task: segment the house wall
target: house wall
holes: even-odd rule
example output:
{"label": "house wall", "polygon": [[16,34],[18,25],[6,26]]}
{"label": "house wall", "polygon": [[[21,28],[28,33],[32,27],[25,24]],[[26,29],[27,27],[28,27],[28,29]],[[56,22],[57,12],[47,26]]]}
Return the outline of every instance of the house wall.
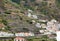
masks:
{"label": "house wall", "polygon": [[56,41],[60,41],[60,31],[58,31],[56,32],[57,36],[56,39],[58,40]]}
{"label": "house wall", "polygon": [[17,37],[13,40],[16,41],[28,41],[24,38],[20,37]]}

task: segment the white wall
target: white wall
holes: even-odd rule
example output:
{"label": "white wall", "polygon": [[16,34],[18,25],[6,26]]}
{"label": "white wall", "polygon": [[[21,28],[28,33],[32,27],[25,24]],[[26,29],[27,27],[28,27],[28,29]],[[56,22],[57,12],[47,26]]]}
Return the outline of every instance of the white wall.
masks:
{"label": "white wall", "polygon": [[56,39],[58,40],[56,41],[60,41],[60,31],[58,31],[56,32],[57,36]]}

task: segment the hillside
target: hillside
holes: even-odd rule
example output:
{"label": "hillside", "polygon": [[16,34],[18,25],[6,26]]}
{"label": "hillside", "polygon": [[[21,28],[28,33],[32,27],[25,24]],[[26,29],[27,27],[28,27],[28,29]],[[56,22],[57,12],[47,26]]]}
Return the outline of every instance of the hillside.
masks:
{"label": "hillside", "polygon": [[[32,23],[32,20],[35,20],[36,22],[38,22],[38,19],[43,19],[43,20],[46,20],[47,19],[47,20],[56,19],[57,20],[60,21],[59,17],[60,18],[60,8],[58,7],[57,2],[59,2],[59,1],[54,0],[52,1],[52,0],[2,0],[2,1],[0,0],[0,2],[1,4],[0,4],[0,7],[1,9],[0,9],[0,23],[3,23],[5,25],[5,27],[7,29],[7,31],[12,31],[13,32],[15,31],[15,32],[17,32],[21,30],[22,31],[21,29],[23,29],[23,31],[26,31],[26,30],[24,30],[24,29],[27,29],[27,31],[33,31],[33,32],[37,32],[38,31],[38,28],[36,28],[36,26]],[[27,14],[28,13],[28,9],[32,10],[33,12],[32,12],[32,15],[37,15],[38,16],[38,19],[30,18],[27,16],[28,14]],[[58,3],[59,5],[60,3]],[[4,1],[2,2],[2,1]],[[3,6],[1,7],[1,6]],[[4,30],[5,31],[5,30]],[[36,30],[36,31],[35,31]]]}
{"label": "hillside", "polygon": [[[18,0],[17,2],[16,0],[11,0],[10,2],[12,3],[10,5],[12,4],[12,5],[15,5],[15,7],[18,9],[20,8],[20,12],[22,12],[25,13],[25,11],[27,11],[29,9],[33,10],[37,14],[38,13],[38,15],[42,14],[42,15],[48,16],[49,18],[54,18],[60,21],[58,18],[60,17],[58,17],[60,15],[59,13],[60,13],[59,11],[59,8],[57,4],[60,2],[58,0],[57,1],[55,0],[52,1],[52,0],[49,1],[49,0],[46,1],[46,0],[39,1],[39,0]],[[7,6],[7,8],[14,9],[14,6],[10,8],[10,6],[9,7]],[[58,3],[57,2],[58,2]],[[9,5],[9,4],[8,4]],[[49,16],[48,15],[49,15]]]}

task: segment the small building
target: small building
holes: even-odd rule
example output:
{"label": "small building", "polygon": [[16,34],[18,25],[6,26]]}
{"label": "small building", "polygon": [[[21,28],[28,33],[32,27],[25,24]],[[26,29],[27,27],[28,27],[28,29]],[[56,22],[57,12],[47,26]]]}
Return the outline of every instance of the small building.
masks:
{"label": "small building", "polygon": [[44,32],[45,35],[49,35],[53,33],[50,32]]}
{"label": "small building", "polygon": [[34,12],[32,10],[28,9],[28,12],[30,13]]}
{"label": "small building", "polygon": [[44,33],[44,30],[39,30],[40,33]]}
{"label": "small building", "polygon": [[41,28],[41,24],[40,23],[36,23],[35,25],[37,28]]}
{"label": "small building", "polygon": [[57,36],[56,39],[58,40],[56,41],[60,41],[60,31],[58,31],[56,32]]}
{"label": "small building", "polygon": [[0,31],[0,37],[13,37],[15,35],[12,33],[4,32]]}
{"label": "small building", "polygon": [[52,19],[52,20],[50,21],[54,23],[58,21],[54,19]]}
{"label": "small building", "polygon": [[31,16],[31,12],[30,14],[29,12],[27,16],[31,18],[32,14]]}
{"label": "small building", "polygon": [[60,27],[58,23],[55,19],[51,19],[53,20],[47,22],[47,27],[45,28],[49,31],[54,33],[59,30]]}
{"label": "small building", "polygon": [[47,22],[49,20],[40,19],[37,21],[42,22]]}
{"label": "small building", "polygon": [[43,28],[44,28],[48,27],[44,24],[41,24],[42,29]]}
{"label": "small building", "polygon": [[34,19],[38,19],[37,15],[32,15],[33,20]]}
{"label": "small building", "polygon": [[24,38],[20,37],[17,37],[13,40],[16,41],[28,41]]}
{"label": "small building", "polygon": [[15,36],[25,36],[24,33],[25,32],[18,32],[20,33],[15,33]]}
{"label": "small building", "polygon": [[34,33],[30,32],[22,32],[18,33],[15,33],[15,36],[25,37],[30,36],[34,36]]}
{"label": "small building", "polygon": [[35,24],[37,22],[34,20],[32,20],[32,23]]}

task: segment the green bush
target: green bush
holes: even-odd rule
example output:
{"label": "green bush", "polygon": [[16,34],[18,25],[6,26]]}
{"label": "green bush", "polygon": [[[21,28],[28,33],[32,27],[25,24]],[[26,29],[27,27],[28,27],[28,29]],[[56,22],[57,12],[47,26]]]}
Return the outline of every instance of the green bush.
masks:
{"label": "green bush", "polygon": [[36,0],[31,0],[29,1],[34,2]]}
{"label": "green bush", "polygon": [[48,3],[46,2],[41,2],[42,7],[43,6],[47,6]]}
{"label": "green bush", "polygon": [[8,10],[3,13],[7,14],[11,14],[11,11],[8,11]]}
{"label": "green bush", "polygon": [[6,28],[5,26],[5,30],[10,30],[11,27],[7,26]]}
{"label": "green bush", "polygon": [[59,7],[60,9],[60,0],[56,0],[56,4],[58,8]]}
{"label": "green bush", "polygon": [[5,25],[7,25],[8,22],[6,20],[2,20],[2,23]]}
{"label": "green bush", "polygon": [[20,1],[22,0],[12,0],[12,2],[14,2],[18,4],[20,4]]}
{"label": "green bush", "polygon": [[33,41],[33,39],[28,39],[28,41]]}

